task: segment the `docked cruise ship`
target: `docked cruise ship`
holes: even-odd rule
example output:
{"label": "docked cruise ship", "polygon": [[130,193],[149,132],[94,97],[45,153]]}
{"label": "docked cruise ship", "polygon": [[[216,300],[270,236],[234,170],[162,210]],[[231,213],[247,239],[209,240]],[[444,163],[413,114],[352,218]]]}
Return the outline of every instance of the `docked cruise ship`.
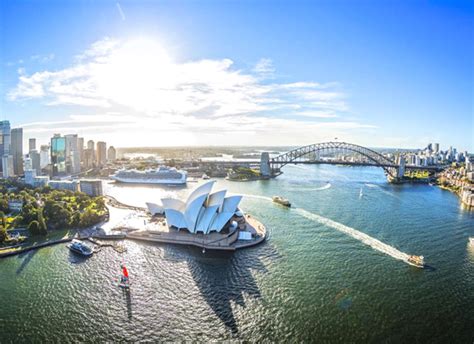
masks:
{"label": "docked cruise ship", "polygon": [[178,185],[185,184],[187,180],[187,172],[182,170],[177,170],[176,168],[164,167],[160,167],[157,169],[152,169],[141,171],[133,169],[131,170],[122,169],[117,171],[114,175],[111,175],[110,178],[123,183],[150,184],[155,184]]}

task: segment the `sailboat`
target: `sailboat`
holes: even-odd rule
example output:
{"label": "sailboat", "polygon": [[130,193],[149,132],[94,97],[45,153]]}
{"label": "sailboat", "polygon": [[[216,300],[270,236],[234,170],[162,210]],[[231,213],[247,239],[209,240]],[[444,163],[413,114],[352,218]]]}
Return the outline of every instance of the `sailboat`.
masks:
{"label": "sailboat", "polygon": [[125,265],[123,263],[121,266],[122,271],[122,275],[120,280],[119,287],[126,289],[130,288],[130,283],[128,271]]}

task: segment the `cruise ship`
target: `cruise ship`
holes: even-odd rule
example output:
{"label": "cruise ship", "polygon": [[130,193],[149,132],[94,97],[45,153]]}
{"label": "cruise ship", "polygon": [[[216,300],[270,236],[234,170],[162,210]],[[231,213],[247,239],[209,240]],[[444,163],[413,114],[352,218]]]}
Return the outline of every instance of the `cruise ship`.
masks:
{"label": "cruise ship", "polygon": [[178,185],[186,184],[187,178],[187,172],[182,170],[177,170],[176,168],[166,167],[160,167],[157,169],[150,169],[142,171],[136,170],[135,169],[129,170],[124,169],[118,170],[115,174],[110,176],[110,178],[116,181],[124,183],[149,184],[155,184]]}

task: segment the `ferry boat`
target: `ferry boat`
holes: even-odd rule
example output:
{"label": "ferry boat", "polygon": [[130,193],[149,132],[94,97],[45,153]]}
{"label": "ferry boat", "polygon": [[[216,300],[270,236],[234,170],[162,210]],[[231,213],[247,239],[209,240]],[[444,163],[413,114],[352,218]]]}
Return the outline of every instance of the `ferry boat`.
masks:
{"label": "ferry boat", "polygon": [[288,199],[284,198],[280,196],[273,196],[272,199],[272,201],[279,204],[287,207],[291,207],[291,204]]}
{"label": "ferry boat", "polygon": [[89,246],[82,242],[74,239],[71,243],[66,246],[71,250],[71,251],[87,257],[91,256],[93,253],[93,249]]}
{"label": "ferry boat", "polygon": [[150,169],[142,171],[137,170],[133,169],[129,170],[124,169],[118,170],[115,174],[110,176],[110,178],[118,182],[126,183],[145,184],[156,184],[175,185],[179,185],[186,184],[187,180],[187,172],[182,170],[178,170],[175,168],[163,166],[156,169]]}
{"label": "ferry boat", "polygon": [[422,256],[410,255],[408,258],[407,262],[411,265],[416,266],[414,267],[424,268],[425,264],[424,261],[424,257]]}

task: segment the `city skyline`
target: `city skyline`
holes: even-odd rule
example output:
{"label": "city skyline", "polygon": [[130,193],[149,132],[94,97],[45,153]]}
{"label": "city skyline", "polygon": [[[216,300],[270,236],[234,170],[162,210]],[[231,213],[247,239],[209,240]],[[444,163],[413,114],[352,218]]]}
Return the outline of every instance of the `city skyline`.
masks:
{"label": "city skyline", "polygon": [[[466,2],[427,4],[378,4],[374,2],[348,3],[331,6],[299,3],[284,10],[265,2],[247,12],[245,3],[183,3],[179,4],[112,2],[102,2],[93,5],[78,2],[65,7],[25,2],[3,2],[1,33],[3,43],[0,63],[3,77],[1,91],[1,117],[10,120],[12,128],[23,127],[24,147],[28,138],[36,138],[40,144],[48,141],[54,133],[76,134],[119,147],[143,146],[238,145],[300,145],[339,139],[373,147],[424,148],[427,142],[440,142],[443,150],[452,145],[461,150],[474,151],[474,126],[472,110],[473,8]],[[38,28],[32,32],[26,22]],[[38,11],[45,13],[43,17],[34,16]]]}

